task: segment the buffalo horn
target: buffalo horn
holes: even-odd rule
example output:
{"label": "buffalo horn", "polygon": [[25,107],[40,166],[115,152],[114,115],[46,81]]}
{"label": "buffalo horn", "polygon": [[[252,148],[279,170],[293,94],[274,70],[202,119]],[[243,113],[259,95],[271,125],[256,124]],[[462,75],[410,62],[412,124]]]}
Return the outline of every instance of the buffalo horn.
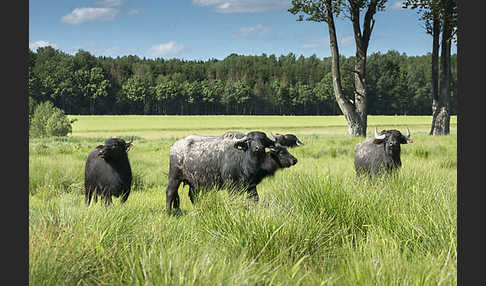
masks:
{"label": "buffalo horn", "polygon": [[375,138],[378,139],[383,139],[385,138],[385,134],[379,135],[378,136],[377,129],[375,126],[374,132]]}
{"label": "buffalo horn", "polygon": [[240,143],[246,141],[248,138],[246,135],[245,136],[237,140],[237,143]]}
{"label": "buffalo horn", "polygon": [[411,134],[410,136],[410,132],[407,126],[406,128],[407,132],[406,137],[409,138],[410,138]]}

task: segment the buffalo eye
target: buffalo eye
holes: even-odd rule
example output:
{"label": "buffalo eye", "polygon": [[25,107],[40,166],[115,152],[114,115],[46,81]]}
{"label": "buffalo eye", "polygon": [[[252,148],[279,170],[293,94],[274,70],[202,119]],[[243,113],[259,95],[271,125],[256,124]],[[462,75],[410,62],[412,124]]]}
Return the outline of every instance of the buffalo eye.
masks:
{"label": "buffalo eye", "polygon": [[247,150],[249,146],[248,141],[239,141],[234,144],[234,146],[236,149],[245,151]]}

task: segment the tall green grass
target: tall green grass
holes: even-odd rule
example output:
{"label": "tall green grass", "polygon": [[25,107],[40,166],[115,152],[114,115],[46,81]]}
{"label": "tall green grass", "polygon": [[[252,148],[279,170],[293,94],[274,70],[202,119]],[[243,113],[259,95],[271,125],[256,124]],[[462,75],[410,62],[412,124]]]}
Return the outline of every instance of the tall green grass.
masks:
{"label": "tall green grass", "polygon": [[[354,145],[363,139],[325,132],[309,134],[294,132],[307,144],[289,151],[300,160],[296,165],[264,180],[258,187],[260,202],[256,204],[223,191],[206,193],[195,206],[188,199],[188,187],[180,187],[182,215],[169,217],[165,210],[165,189],[167,182],[169,147],[178,138],[170,137],[146,138],[133,136],[135,147],[128,153],[134,174],[133,190],[125,205],[115,199],[113,206],[105,207],[100,204],[85,207],[83,185],[85,160],[89,152],[104,141],[105,137],[81,137],[75,132],[69,138],[30,140],[29,148],[29,284],[34,285],[457,285],[457,215],[456,208],[457,168],[456,135],[437,137],[428,136],[425,129],[417,132],[411,129],[414,143],[402,146],[402,169],[394,175],[356,178],[353,167]],[[231,129],[244,130],[247,126],[242,122]],[[195,130],[188,133],[206,134],[205,130]],[[290,130],[272,121],[279,130]],[[111,136],[117,136],[121,131],[114,131]]]}

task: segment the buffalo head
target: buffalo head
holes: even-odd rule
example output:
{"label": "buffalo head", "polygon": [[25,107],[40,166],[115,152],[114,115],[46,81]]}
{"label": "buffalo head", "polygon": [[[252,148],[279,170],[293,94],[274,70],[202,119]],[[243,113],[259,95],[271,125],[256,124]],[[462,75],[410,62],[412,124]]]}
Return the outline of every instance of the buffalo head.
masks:
{"label": "buffalo head", "polygon": [[379,135],[375,126],[374,134],[374,138],[372,142],[375,144],[382,144],[384,143],[387,148],[391,150],[399,149],[400,144],[414,143],[413,142],[413,141],[410,137],[410,132],[407,126],[406,128],[408,134],[404,135],[399,131],[397,130],[382,130]]}
{"label": "buffalo head", "polygon": [[275,142],[277,142],[283,146],[289,147],[293,147],[303,145],[305,144],[297,138],[298,137],[293,134],[282,134],[276,133],[274,136],[270,131],[270,134],[272,138]]}
{"label": "buffalo head", "polygon": [[126,143],[123,139],[115,138],[110,138],[105,141],[104,145],[100,145],[95,148],[100,152],[98,152],[98,156],[105,159],[120,158],[118,157],[122,156],[128,152],[133,146],[133,145],[130,141]]}
{"label": "buffalo head", "polygon": [[276,143],[274,147],[270,148],[269,154],[274,161],[278,164],[279,168],[287,168],[296,164],[298,160],[293,155],[288,152],[287,148],[277,143]]}

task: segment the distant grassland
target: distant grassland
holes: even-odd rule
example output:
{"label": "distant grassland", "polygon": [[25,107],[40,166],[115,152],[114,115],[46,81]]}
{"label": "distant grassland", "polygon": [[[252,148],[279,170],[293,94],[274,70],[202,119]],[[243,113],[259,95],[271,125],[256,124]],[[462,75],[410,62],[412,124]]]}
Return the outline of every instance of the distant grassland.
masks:
{"label": "distant grassland", "polygon": [[[354,145],[364,139],[346,136],[347,126],[343,116],[69,116],[78,119],[73,125],[73,133],[65,138],[31,139],[29,143],[29,285],[457,285],[457,197],[457,117],[451,118],[451,136],[428,136],[431,116],[368,116],[368,135],[373,136],[373,129],[410,129],[414,143],[402,146],[402,169],[392,177],[356,178],[353,166]],[[299,161],[294,167],[276,172],[275,177],[267,178],[257,187],[260,197],[258,205],[249,204],[240,196],[233,197],[224,191],[209,193],[195,206],[190,203],[187,186],[180,189],[182,216],[167,216],[165,209],[165,191],[169,162],[169,148],[174,141],[190,134],[217,135],[229,130],[295,133],[306,145],[289,150]],[[89,152],[107,138],[115,136],[133,140],[135,147],[128,153],[134,178],[131,195],[123,206],[115,197],[113,206],[107,208],[99,204],[88,207],[84,205],[84,163]]]}
{"label": "distant grassland", "polygon": [[[347,131],[347,125],[344,116],[159,116],[143,115],[111,116],[107,115],[99,116],[77,116],[69,116],[78,120],[73,125],[73,136],[112,136],[109,134],[132,135],[151,139],[161,137],[183,136],[196,132],[212,135],[221,134],[221,131],[234,130],[240,130],[244,131],[257,130],[280,132],[296,132],[300,134],[331,134],[344,135]],[[393,128],[404,129],[407,125],[412,131],[429,132],[431,123],[431,116],[369,116],[368,117],[368,129],[376,127],[380,130],[386,128]],[[451,130],[455,131],[457,124],[457,116],[451,116]]]}

